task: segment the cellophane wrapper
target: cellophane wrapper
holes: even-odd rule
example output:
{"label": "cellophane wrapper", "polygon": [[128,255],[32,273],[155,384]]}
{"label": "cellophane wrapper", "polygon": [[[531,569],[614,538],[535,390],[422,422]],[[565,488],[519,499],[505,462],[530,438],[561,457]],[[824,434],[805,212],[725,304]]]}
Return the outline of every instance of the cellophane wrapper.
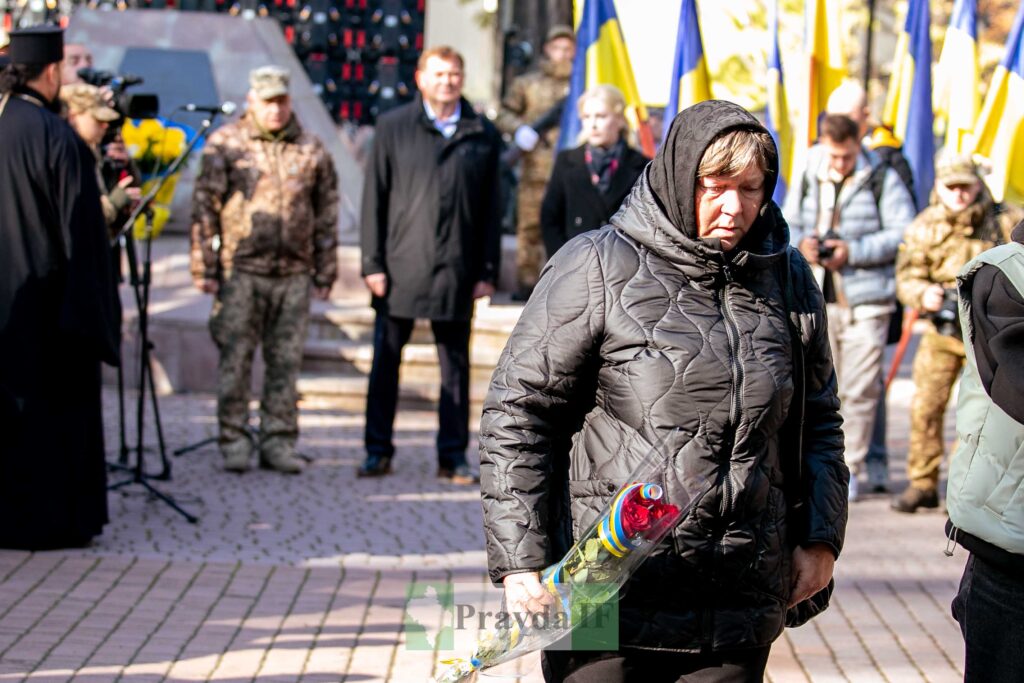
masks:
{"label": "cellophane wrapper", "polygon": [[[699,496],[694,494],[696,486],[669,486],[671,457],[662,452],[660,445],[649,450],[593,524],[586,529],[562,559],[541,572],[542,584],[554,598],[552,610],[541,619],[515,619],[500,620],[480,636],[470,656],[441,661],[445,667],[433,681],[437,683],[455,683],[465,680],[476,673],[550,646],[568,636],[604,605],[618,597],[618,591],[675,526],[686,516]],[[507,606],[503,598],[501,611],[507,613]],[[671,501],[666,493],[672,491]]]}

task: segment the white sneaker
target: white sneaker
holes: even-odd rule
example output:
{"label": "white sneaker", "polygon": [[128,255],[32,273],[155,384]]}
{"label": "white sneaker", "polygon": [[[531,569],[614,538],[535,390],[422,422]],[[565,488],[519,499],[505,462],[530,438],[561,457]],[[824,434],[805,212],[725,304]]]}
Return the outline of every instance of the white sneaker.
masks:
{"label": "white sneaker", "polygon": [[857,476],[851,474],[850,480],[849,480],[848,497],[849,502],[855,502],[859,500],[859,484]]}

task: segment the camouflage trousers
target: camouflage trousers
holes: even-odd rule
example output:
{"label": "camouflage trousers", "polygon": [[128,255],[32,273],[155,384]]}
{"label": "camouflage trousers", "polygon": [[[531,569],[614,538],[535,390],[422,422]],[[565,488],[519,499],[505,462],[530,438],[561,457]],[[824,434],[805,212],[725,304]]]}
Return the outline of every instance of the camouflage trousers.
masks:
{"label": "camouflage trousers", "polygon": [[546,256],[540,222],[540,209],[545,190],[545,183],[522,181],[518,187],[517,206],[517,241],[516,264],[518,284],[522,287],[532,288],[537,284],[540,272],[546,260]]}
{"label": "camouflage trousers", "polygon": [[250,446],[245,428],[248,423],[252,360],[257,345],[261,343],[265,369],[260,408],[259,449],[267,457],[293,453],[298,434],[297,381],[308,323],[311,280],[307,274],[277,277],[258,276],[237,271],[225,278],[212,311],[209,324],[212,337],[220,352],[218,370],[218,401],[219,445],[225,455]]}
{"label": "camouflage trousers", "polygon": [[929,331],[923,336],[914,359],[912,375],[915,390],[911,405],[910,435],[907,467],[908,479],[913,487],[928,490],[938,489],[939,472],[944,453],[943,433],[944,429],[944,417],[952,388],[957,379],[965,361],[965,352],[963,342],[953,337]]}

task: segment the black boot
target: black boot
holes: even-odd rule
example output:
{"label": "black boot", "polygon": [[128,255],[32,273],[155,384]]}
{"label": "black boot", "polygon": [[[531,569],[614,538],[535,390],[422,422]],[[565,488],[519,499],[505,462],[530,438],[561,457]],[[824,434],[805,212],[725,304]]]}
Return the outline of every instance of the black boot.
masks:
{"label": "black boot", "polygon": [[392,470],[390,456],[371,455],[367,456],[365,460],[357,471],[357,476],[361,478],[366,477],[379,477],[391,474]]}
{"label": "black boot", "polygon": [[894,498],[891,503],[891,508],[895,511],[903,513],[914,513],[919,508],[926,508],[933,509],[939,507],[939,502],[937,490],[933,489],[923,489],[909,486],[902,494]]}

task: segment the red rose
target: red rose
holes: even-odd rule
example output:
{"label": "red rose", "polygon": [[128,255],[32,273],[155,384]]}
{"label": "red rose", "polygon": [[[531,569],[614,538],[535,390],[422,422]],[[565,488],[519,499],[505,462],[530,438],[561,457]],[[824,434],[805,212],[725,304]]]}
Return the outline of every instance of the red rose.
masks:
{"label": "red rose", "polygon": [[622,509],[622,526],[626,536],[631,539],[647,531],[654,521],[648,508],[644,506],[634,499],[630,499],[625,502]]}

